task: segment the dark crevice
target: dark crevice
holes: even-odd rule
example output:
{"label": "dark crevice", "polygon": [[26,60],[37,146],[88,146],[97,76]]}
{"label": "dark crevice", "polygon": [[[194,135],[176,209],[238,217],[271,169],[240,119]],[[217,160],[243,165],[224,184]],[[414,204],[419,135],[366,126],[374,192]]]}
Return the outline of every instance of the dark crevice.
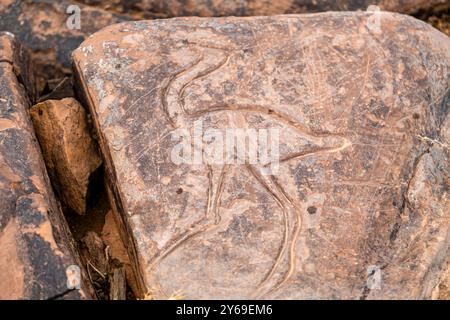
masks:
{"label": "dark crevice", "polygon": [[37,101],[38,103],[46,100],[55,99],[61,99],[69,97],[74,97],[72,78],[70,75],[70,77],[66,77],[55,79],[47,80],[45,85]]}
{"label": "dark crevice", "polygon": [[147,19],[165,19],[175,17],[175,16],[170,14],[164,13],[159,10],[150,8],[143,10],[134,4],[134,1],[129,1],[129,4],[125,2],[119,5],[115,5],[105,6],[102,1],[88,0],[80,1],[82,0],[76,0],[72,2],[88,7],[96,8],[104,10],[111,13],[120,15],[124,15],[132,19],[140,20]]}
{"label": "dark crevice", "polygon": [[[95,123],[97,119],[91,117],[93,128],[91,132],[92,136],[96,140],[103,159],[103,164],[105,168],[104,185],[107,190],[108,198],[112,207],[112,211],[117,224],[117,228],[118,236],[121,240],[127,252],[130,264],[132,268],[132,276],[134,284],[134,288],[133,295],[140,298],[146,294],[142,272],[138,257],[135,240],[130,229],[130,227],[126,222],[126,218],[124,214],[123,203],[119,194],[115,180],[116,175],[114,166],[112,164],[112,160],[107,152],[102,150],[100,146],[102,139],[101,132],[97,131],[98,124]],[[91,110],[91,98],[84,88],[85,84],[81,78],[79,73],[74,72],[75,96],[86,111],[90,114]],[[74,65],[74,70],[76,70],[78,66]]]}
{"label": "dark crevice", "polygon": [[[107,199],[106,191],[103,184],[104,182],[104,166],[102,165],[90,175],[89,180],[86,202],[87,208],[92,209],[96,208],[102,212],[105,212],[110,209]],[[103,204],[102,208],[99,208],[99,204]]]}
{"label": "dark crevice", "polygon": [[425,10],[422,9],[412,13],[411,15],[418,19],[422,20],[430,24],[437,29],[446,34],[450,37],[450,3],[448,2],[440,5],[436,5],[435,7]]}
{"label": "dark crevice", "polygon": [[84,215],[80,215],[73,211],[70,207],[63,205],[63,210],[70,228],[76,241],[78,241],[89,231],[93,231],[97,233],[101,233],[105,220],[105,216],[110,209],[107,194],[102,182],[104,173],[103,166],[100,166],[90,177],[89,181],[87,201],[86,214]]}
{"label": "dark crevice", "polygon": [[392,230],[389,238],[391,243],[395,241],[396,239],[401,226],[399,222],[395,223]]}
{"label": "dark crevice", "polygon": [[[98,286],[98,281],[94,281],[93,272],[97,267],[91,264],[95,257],[86,256],[86,250],[83,250],[83,243],[82,239],[90,232],[101,235],[105,224],[105,216],[111,209],[105,185],[105,173],[104,166],[102,165],[90,174],[86,199],[86,214],[82,215],[78,214],[61,200],[61,196],[58,191],[60,184],[57,177],[49,175],[55,196],[61,205],[61,208],[67,223],[73,240],[76,245],[77,254],[81,259],[83,274],[87,275],[87,279],[83,279],[89,282],[95,291],[95,298],[109,300],[109,290],[108,275],[104,278],[107,280]],[[43,91],[41,91],[37,101],[41,102],[50,99],[61,99],[75,96],[76,87],[73,84],[72,77],[60,79],[48,79]],[[63,292],[47,299],[50,300],[55,300],[67,298],[67,296],[74,289]],[[135,295],[130,288],[130,284],[126,283],[127,290],[126,299],[134,299]],[[114,236],[120,239],[118,230]],[[89,109],[85,108],[89,116]],[[110,257],[112,262],[114,257]]]}
{"label": "dark crevice", "polygon": [[364,286],[362,293],[359,299],[360,300],[366,300],[368,296],[370,293],[371,289],[366,285],[367,286]]}
{"label": "dark crevice", "polygon": [[67,289],[67,290],[61,293],[57,294],[54,296],[48,298],[45,300],[57,300],[63,298],[72,292],[78,289]]}
{"label": "dark crevice", "polygon": [[14,64],[11,60],[5,59],[0,59],[0,63],[7,63],[11,65],[15,65]]}
{"label": "dark crevice", "polygon": [[[76,242],[83,262],[83,266],[87,269],[88,277],[95,291],[97,299],[108,300],[110,287],[109,278],[109,273],[104,277],[99,276],[97,271],[98,267],[93,263],[95,256],[89,256],[89,250],[86,250],[84,239],[88,233],[93,232],[101,237],[105,221],[106,214],[111,210],[106,189],[104,183],[104,167],[102,165],[90,175],[86,204],[86,215],[80,215],[76,213],[68,207],[64,207],[64,211],[69,227]],[[127,282],[127,299],[133,299],[135,295],[130,288],[130,286]],[[101,252],[106,254],[107,247],[105,244],[105,249]],[[121,239],[117,230],[116,238]],[[112,257],[107,258],[113,261]]]}
{"label": "dark crevice", "polygon": [[427,148],[427,149],[419,154],[414,160],[411,171],[412,172],[410,177],[407,182],[406,187],[403,193],[402,194],[402,200],[401,213],[403,213],[405,208],[406,207],[412,211],[414,211],[414,209],[408,197],[408,194],[411,187],[411,184],[416,175],[417,167],[420,161],[425,154],[429,153],[429,148]]}
{"label": "dark crevice", "polygon": [[420,9],[410,13],[410,14],[418,19],[426,21],[431,17],[441,17],[450,13],[450,3],[443,3],[441,4],[437,4],[434,6],[427,9]]}

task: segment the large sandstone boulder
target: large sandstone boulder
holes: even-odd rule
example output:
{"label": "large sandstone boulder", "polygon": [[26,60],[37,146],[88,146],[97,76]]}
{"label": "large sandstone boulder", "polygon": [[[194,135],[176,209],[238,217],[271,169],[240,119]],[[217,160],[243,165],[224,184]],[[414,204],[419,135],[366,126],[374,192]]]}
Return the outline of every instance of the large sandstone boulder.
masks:
{"label": "large sandstone boulder", "polygon": [[[450,39],[423,22],[398,14],[382,13],[374,21],[372,13],[342,13],[243,18],[191,18],[123,23],[106,28],[85,41],[74,53],[75,69],[98,131],[100,145],[105,159],[111,197],[117,219],[122,221],[123,236],[141,283],[141,293],[149,291],[161,299],[180,289],[187,298],[339,298],[362,299],[397,298],[430,298],[438,285],[448,256],[450,239],[449,212],[449,89]],[[237,145],[245,141],[249,154],[237,152]],[[224,151],[220,142],[228,133],[237,134],[226,141]],[[265,158],[264,141],[275,151]],[[249,157],[256,144],[259,158]],[[224,153],[229,157],[223,161],[212,156]]]}
{"label": "large sandstone boulder", "polygon": [[28,113],[30,102],[24,84],[30,83],[27,72],[27,56],[11,34],[0,33],[0,299],[45,299],[55,297],[74,299],[90,297],[89,292],[83,283],[83,290],[68,291],[67,281],[77,279],[75,275],[68,266],[80,264],[68,234],[68,228],[53,194]]}

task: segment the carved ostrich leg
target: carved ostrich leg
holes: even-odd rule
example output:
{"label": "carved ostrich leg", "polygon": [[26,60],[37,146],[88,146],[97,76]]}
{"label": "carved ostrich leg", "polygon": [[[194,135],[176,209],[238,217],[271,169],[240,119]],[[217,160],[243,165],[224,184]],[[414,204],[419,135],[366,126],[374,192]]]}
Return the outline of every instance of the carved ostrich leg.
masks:
{"label": "carved ostrich leg", "polygon": [[[333,136],[328,133],[319,134],[313,133],[306,127],[283,114],[266,106],[256,105],[230,104],[214,104],[202,110],[188,111],[185,107],[185,91],[195,81],[212,73],[228,63],[230,56],[226,50],[210,46],[196,45],[203,48],[196,60],[167,79],[166,84],[161,93],[161,100],[164,113],[174,129],[188,126],[195,120],[205,115],[224,111],[231,112],[240,112],[264,114],[281,123],[294,129],[312,141],[322,142],[324,138]],[[263,166],[246,165],[249,172],[267,191],[283,212],[284,228],[283,241],[273,265],[261,281],[255,293],[257,297],[275,290],[282,286],[288,280],[295,270],[296,244],[301,228],[302,222],[299,208],[273,176],[262,174]],[[214,171],[208,164],[208,175],[209,181],[207,207],[204,219],[191,226],[188,230],[160,251],[151,264],[154,269],[160,261],[174,250],[182,243],[216,225],[220,222],[219,208],[221,195],[228,166],[221,166],[218,182],[214,184]],[[346,139],[342,138],[342,144],[336,147],[319,147],[297,153],[281,155],[280,163],[295,158],[303,157],[321,152],[328,153],[340,151],[349,145]],[[287,270],[281,275],[276,273],[285,258],[287,262]]]}
{"label": "carved ostrich leg", "polygon": [[[191,124],[194,119],[192,115],[187,112],[182,101],[181,95],[188,84],[218,69],[228,61],[228,55],[218,63],[212,64],[212,60],[205,64],[203,53],[199,52],[197,59],[168,78],[161,92],[162,107],[168,121],[174,129],[186,127]],[[218,210],[220,203],[220,198],[228,166],[221,166],[219,172],[218,183],[214,186],[214,171],[210,165],[208,165],[208,177],[209,183],[207,193],[207,205],[204,218],[190,226],[184,233],[172,241],[167,245],[156,255],[151,264],[152,269],[156,268],[159,262],[183,243],[196,235],[201,233],[212,227],[220,222],[220,216]]]}
{"label": "carved ostrich leg", "polygon": [[[247,169],[252,175],[266,190],[276,202],[283,212],[284,228],[283,240],[275,261],[271,268],[260,283],[252,296],[256,298],[260,297],[266,293],[274,291],[283,285],[287,281],[295,270],[296,244],[302,225],[302,221],[300,211],[293,201],[277,181],[274,176],[261,174],[261,168],[247,164]],[[282,263],[285,256],[287,254],[288,266],[287,270],[278,281],[274,276]]]}

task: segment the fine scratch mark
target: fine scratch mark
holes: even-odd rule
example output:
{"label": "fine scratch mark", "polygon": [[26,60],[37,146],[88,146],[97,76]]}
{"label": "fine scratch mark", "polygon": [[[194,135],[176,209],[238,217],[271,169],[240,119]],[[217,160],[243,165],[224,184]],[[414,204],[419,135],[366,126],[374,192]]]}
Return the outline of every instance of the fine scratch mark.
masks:
{"label": "fine scratch mark", "polygon": [[213,210],[215,218],[215,224],[217,225],[221,222],[221,217],[219,213],[219,209],[224,186],[224,182],[228,166],[226,165],[222,167],[222,168],[219,179],[217,190],[215,195],[214,204],[214,208]]}
{"label": "fine scratch mark", "polygon": [[135,107],[139,101],[153,93],[155,90],[156,92],[157,87],[155,87],[151,89],[144,94],[139,97],[129,106],[124,110],[126,114],[127,113],[132,112]]}
{"label": "fine scratch mark", "polygon": [[207,200],[207,205],[205,213],[205,217],[206,219],[209,215],[210,210],[211,206],[212,199],[213,179],[213,171],[211,165],[208,165],[208,181]]}
{"label": "fine scratch mark", "polygon": [[147,152],[152,150],[159,145],[161,141],[171,134],[171,132],[167,132],[162,136],[159,137],[155,142],[150,145],[146,147],[141,149],[136,155],[137,156],[136,161],[137,162],[145,156]]}

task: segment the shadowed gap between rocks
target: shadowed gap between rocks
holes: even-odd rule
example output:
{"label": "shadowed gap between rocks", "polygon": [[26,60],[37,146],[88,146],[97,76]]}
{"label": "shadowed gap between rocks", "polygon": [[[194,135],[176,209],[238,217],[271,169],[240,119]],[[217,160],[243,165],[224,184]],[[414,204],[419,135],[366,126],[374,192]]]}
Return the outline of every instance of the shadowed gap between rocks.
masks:
{"label": "shadowed gap between rocks", "polygon": [[[48,141],[44,140],[39,128],[39,117],[44,113],[40,109],[35,115],[31,112],[37,135],[45,160],[50,179],[57,198],[61,202],[61,207],[82,260],[83,266],[87,273],[90,281],[95,290],[96,298],[103,300],[116,300],[135,299],[135,289],[133,269],[130,265],[128,256],[112,214],[105,186],[104,168],[103,164],[89,174],[86,190],[85,205],[85,211],[82,215],[69,204],[65,195],[64,184],[60,182],[63,178],[61,172],[55,172],[54,164],[49,162],[45,145]],[[45,89],[37,99],[38,104],[32,107],[32,110],[40,104],[44,104],[50,101],[59,103],[66,98],[76,96],[76,89],[73,84],[72,78],[67,77],[48,83]],[[98,146],[95,140],[95,133],[93,133],[88,109],[83,106],[86,113],[89,130],[88,134],[93,137],[97,153]],[[48,299],[56,300],[63,298],[71,291],[66,291]]]}

